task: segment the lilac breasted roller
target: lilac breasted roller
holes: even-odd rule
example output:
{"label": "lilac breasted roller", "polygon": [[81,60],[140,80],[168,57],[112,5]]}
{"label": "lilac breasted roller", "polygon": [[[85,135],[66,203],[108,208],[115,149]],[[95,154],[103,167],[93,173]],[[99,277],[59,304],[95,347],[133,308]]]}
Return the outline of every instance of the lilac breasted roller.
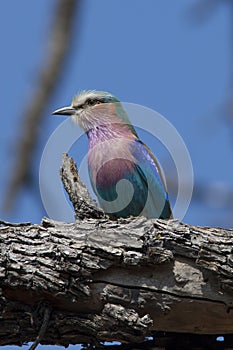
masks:
{"label": "lilac breasted roller", "polygon": [[84,91],[73,98],[71,106],[61,108],[53,112],[53,114],[66,115],[71,116],[72,120],[83,128],[88,138],[89,143],[88,150],[88,166],[91,183],[100,205],[106,213],[112,217],[120,217],[137,216],[142,215],[148,218],[160,218],[167,219],[172,217],[172,214],[166,188],[159,165],[156,159],[149,148],[140,140],[123,107],[119,100],[110,93],[101,91]]}

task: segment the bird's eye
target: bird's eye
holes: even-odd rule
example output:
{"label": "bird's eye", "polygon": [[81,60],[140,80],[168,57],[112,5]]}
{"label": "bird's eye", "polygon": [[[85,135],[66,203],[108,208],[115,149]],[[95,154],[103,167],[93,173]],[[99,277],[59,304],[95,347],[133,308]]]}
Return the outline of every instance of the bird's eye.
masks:
{"label": "bird's eye", "polygon": [[88,100],[88,105],[91,105],[92,106],[96,104],[96,101],[92,99]]}
{"label": "bird's eye", "polygon": [[99,104],[103,103],[102,102],[101,100],[93,99],[89,99],[91,100],[87,100],[87,102],[85,104],[89,106],[93,106]]}

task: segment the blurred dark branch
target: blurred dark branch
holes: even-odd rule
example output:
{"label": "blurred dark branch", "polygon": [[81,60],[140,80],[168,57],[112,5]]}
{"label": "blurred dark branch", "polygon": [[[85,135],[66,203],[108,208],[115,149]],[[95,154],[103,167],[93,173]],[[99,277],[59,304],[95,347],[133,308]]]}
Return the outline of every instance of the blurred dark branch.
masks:
{"label": "blurred dark branch", "polygon": [[[199,23],[203,22],[209,18],[216,10],[219,5],[228,5],[229,7],[230,12],[231,16],[230,20],[231,22],[231,35],[230,37],[232,42],[233,34],[233,0],[197,0],[194,4],[189,7],[189,19],[194,20],[194,21]],[[230,82],[231,86],[230,97],[225,105],[225,108],[227,104],[227,106],[226,118],[227,124],[231,123],[231,127],[232,129],[233,113],[233,76],[231,71],[231,80]],[[232,43],[230,43],[230,44],[232,48]]]}
{"label": "blurred dark branch", "polygon": [[[221,209],[227,210],[233,210],[233,191],[230,185],[223,182],[214,182],[214,181],[207,183],[203,183],[197,180],[194,185],[193,191],[192,200],[196,201],[200,203]],[[175,182],[171,176],[166,178],[169,191],[168,192],[172,195],[176,196],[178,189],[178,185],[176,181]],[[183,184],[183,195],[186,196],[186,194],[189,190],[190,184]]]}
{"label": "blurred dark branch", "polygon": [[[233,195],[232,188],[227,185],[220,184],[203,184],[197,183],[194,188],[193,199],[203,203],[207,201],[209,205],[211,202],[213,206],[216,205],[221,209],[233,210]],[[189,8],[188,12],[190,20],[195,22],[199,24],[209,19],[212,14],[218,9],[220,5],[228,6],[230,13],[230,23],[231,27],[230,38],[230,45],[232,49],[233,29],[233,0],[196,0]],[[230,84],[230,88],[229,95],[224,102],[224,104],[220,109],[220,113],[221,117],[227,125],[228,128],[230,125],[230,131],[232,131],[233,121],[233,73],[231,65]],[[233,59],[233,52],[231,49],[231,55]],[[217,43],[217,37],[216,40]]]}
{"label": "blurred dark branch", "polygon": [[194,2],[194,3],[189,9],[190,18],[196,22],[202,22],[208,18],[209,18],[211,14],[215,11],[217,6],[221,4],[224,1],[222,0],[201,0]]}
{"label": "blurred dark branch", "polygon": [[53,91],[61,74],[65,58],[68,54],[71,43],[72,30],[74,25],[74,19],[77,18],[76,13],[80,12],[81,0],[61,0],[55,4],[57,4],[54,18],[54,22],[51,31],[48,54],[39,74],[38,83],[34,95],[30,99],[24,113],[24,119],[22,126],[21,138],[19,139],[17,149],[18,153],[12,172],[12,179],[11,179],[5,201],[5,208],[9,211],[12,207],[20,187],[28,181],[29,177],[31,163],[38,136],[39,127],[43,117],[43,113],[47,105]]}
{"label": "blurred dark branch", "polygon": [[[230,123],[231,129],[232,131],[233,121],[233,64],[231,67],[231,83],[230,100],[228,106],[228,111],[229,119],[228,117]],[[231,3],[231,37],[232,42],[233,40],[233,0],[229,0]],[[233,60],[233,46],[231,41],[231,54]]]}

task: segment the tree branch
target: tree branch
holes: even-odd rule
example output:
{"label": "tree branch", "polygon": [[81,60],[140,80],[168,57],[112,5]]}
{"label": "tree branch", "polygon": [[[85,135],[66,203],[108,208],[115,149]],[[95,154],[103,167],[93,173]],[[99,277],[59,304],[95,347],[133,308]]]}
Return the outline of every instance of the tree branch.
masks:
{"label": "tree branch", "polygon": [[[67,346],[79,343],[92,344],[96,350],[102,347],[101,342],[108,341],[117,341],[130,344],[141,343],[141,348],[145,348],[144,338],[155,334],[155,344],[173,344],[173,349],[179,348],[187,335],[174,338],[173,333],[192,333],[188,339],[201,339],[202,344],[207,344],[206,334],[223,335],[231,339],[233,332],[233,230],[192,226],[173,220],[148,220],[143,217],[111,220],[98,209],[81,182],[72,159],[64,154],[61,175],[68,191],[77,191],[69,196],[74,202],[77,220],[73,223],[63,223],[44,218],[41,224],[11,224],[0,221],[0,242],[2,254],[0,256],[0,305],[1,309],[0,326],[0,345],[22,344],[30,341]],[[213,337],[209,337],[208,342],[213,341]],[[45,315],[46,307],[49,315]]]}
{"label": "tree branch", "polygon": [[120,220],[113,222],[105,218],[80,220],[70,224],[55,222],[45,218],[40,225],[15,225],[1,224],[0,242],[2,249],[0,260],[0,269],[1,289],[0,304],[2,310],[0,344],[20,344],[37,338],[44,317],[37,310],[41,302],[48,304],[52,310],[49,326],[41,342],[45,344],[57,344],[64,345],[80,343],[92,343],[104,341],[140,342],[153,331],[180,332],[222,334],[233,333],[233,314],[232,310],[233,290],[232,276],[233,272],[233,258],[232,254],[233,236],[232,230],[195,227],[173,221],[149,220],[141,217]]}

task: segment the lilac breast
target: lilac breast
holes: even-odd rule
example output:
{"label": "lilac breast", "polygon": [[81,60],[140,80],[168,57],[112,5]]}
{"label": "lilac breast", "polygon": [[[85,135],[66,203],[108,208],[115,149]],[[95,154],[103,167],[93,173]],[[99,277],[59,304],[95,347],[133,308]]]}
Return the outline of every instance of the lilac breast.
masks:
{"label": "lilac breast", "polygon": [[116,185],[118,181],[125,177],[125,175],[130,173],[134,171],[134,166],[135,160],[130,151],[130,144],[132,140],[124,135],[121,137],[115,135],[110,132],[112,131],[108,129],[108,133],[103,133],[103,130],[97,129],[88,135],[89,139],[89,144],[88,159],[89,169],[91,180],[93,185],[102,188],[108,188]]}

